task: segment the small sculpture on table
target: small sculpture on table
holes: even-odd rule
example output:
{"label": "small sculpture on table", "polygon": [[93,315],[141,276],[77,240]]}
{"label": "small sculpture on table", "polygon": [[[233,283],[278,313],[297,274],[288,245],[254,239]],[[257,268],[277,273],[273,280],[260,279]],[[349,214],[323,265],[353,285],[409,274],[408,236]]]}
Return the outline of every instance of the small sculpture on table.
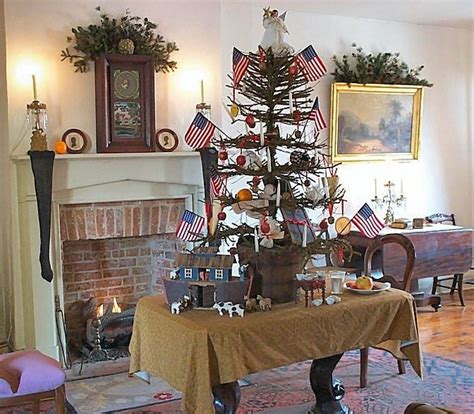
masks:
{"label": "small sculpture on table", "polygon": [[313,302],[314,298],[314,291],[320,291],[322,296],[322,302],[326,301],[325,300],[325,290],[326,284],[325,279],[319,278],[313,279],[306,279],[298,280],[297,287],[302,289],[305,294],[305,307],[309,307],[312,302]]}

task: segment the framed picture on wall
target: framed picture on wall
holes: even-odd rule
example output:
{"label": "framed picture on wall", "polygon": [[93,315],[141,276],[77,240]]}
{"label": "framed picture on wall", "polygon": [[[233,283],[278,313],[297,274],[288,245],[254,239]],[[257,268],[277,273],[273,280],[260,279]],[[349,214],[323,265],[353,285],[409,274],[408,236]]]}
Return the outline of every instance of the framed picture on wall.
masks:
{"label": "framed picture on wall", "polygon": [[154,150],[152,141],[155,134],[154,115],[154,70],[153,61],[150,56],[113,54],[103,54],[96,62],[95,78],[96,88],[96,116],[97,152],[149,152]]}
{"label": "framed picture on wall", "polygon": [[421,125],[423,90],[422,86],[372,84],[363,85],[359,84],[333,83],[331,89],[330,144],[332,162],[353,161],[371,161],[391,159],[396,160],[409,160],[418,159]]}

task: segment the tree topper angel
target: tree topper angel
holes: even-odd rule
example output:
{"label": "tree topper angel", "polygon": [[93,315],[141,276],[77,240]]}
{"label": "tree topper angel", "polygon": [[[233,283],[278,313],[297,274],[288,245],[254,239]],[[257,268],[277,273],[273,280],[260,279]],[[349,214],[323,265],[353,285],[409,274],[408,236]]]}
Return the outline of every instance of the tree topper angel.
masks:
{"label": "tree topper angel", "polygon": [[294,49],[284,41],[284,36],[289,33],[285,24],[286,10],[283,14],[279,15],[277,9],[272,10],[268,7],[263,9],[264,12],[263,17],[263,26],[265,29],[260,45],[265,51],[271,47],[274,54],[294,53]]}

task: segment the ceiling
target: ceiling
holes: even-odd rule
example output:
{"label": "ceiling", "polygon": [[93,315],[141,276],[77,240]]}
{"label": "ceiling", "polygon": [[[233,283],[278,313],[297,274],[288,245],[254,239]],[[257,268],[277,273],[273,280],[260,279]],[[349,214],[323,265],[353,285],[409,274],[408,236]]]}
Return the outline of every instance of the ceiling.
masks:
{"label": "ceiling", "polygon": [[292,11],[310,12],[322,14],[364,18],[428,25],[436,25],[457,28],[474,29],[474,0],[290,0],[274,0],[261,3],[269,3],[276,8],[280,7],[289,9],[290,2]]}

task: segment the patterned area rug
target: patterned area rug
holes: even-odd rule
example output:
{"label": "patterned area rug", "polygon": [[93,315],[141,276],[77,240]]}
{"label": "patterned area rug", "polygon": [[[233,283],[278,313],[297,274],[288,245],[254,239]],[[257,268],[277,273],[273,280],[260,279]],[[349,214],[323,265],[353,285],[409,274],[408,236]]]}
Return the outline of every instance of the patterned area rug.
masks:
{"label": "patterned area rug", "polygon": [[[425,378],[422,382],[407,364],[407,375],[397,375],[397,363],[389,354],[371,349],[368,378],[368,387],[363,390],[359,389],[359,352],[346,353],[336,369],[336,376],[342,380],[347,391],[343,401],[358,414],[364,413],[381,414],[401,414],[410,402],[421,401],[441,406],[449,407],[463,414],[474,414],[474,367],[454,362],[427,354],[424,355],[425,371]],[[68,400],[73,407],[68,407],[68,413],[73,414],[117,413],[126,414],[184,414],[180,410],[180,394],[163,381],[153,378],[151,386],[138,379],[129,379],[125,373],[110,376],[67,383]],[[314,396],[310,388],[308,376],[311,361],[254,374],[246,378],[249,385],[242,388],[241,407],[237,414],[263,413],[268,414],[304,414],[314,403]],[[14,410],[0,410],[2,414],[31,413],[27,407]],[[53,414],[54,410],[50,404],[46,403],[41,408],[42,413]]]}

